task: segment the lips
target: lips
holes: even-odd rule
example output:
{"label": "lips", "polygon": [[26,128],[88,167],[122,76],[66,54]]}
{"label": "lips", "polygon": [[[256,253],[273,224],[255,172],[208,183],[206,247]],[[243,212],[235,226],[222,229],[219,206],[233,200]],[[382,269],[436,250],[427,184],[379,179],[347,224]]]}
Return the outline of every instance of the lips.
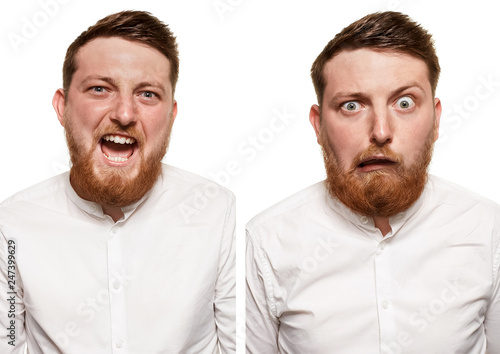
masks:
{"label": "lips", "polygon": [[396,165],[398,163],[397,162],[387,157],[383,156],[371,156],[369,157],[364,159],[359,163],[357,167],[363,172],[367,172],[375,170],[377,170],[385,168],[390,168]]}
{"label": "lips", "polygon": [[118,134],[106,134],[101,139],[101,150],[104,157],[109,161],[116,163],[122,163],[126,162],[131,158],[134,153],[136,149],[137,145],[136,139],[132,137],[124,135]]}

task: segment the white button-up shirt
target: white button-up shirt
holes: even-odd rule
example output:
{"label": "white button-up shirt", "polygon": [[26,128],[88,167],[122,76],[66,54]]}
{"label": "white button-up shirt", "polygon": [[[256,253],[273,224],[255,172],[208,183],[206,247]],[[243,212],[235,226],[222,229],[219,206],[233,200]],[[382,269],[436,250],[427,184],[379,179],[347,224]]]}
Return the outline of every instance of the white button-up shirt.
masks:
{"label": "white button-up shirt", "polygon": [[[43,182],[8,199],[0,206],[0,320],[1,326],[0,353],[22,353],[25,343],[30,353],[138,353],[218,353],[218,345],[223,353],[235,353],[235,277],[234,232],[235,222],[234,197],[232,193],[214,183],[182,170],[164,165],[161,176],[155,185],[141,201],[122,209],[124,217],[115,223],[110,217],[104,214],[100,205],[81,199],[71,187],[67,173]],[[15,320],[12,338],[4,335],[12,333],[10,320]],[[12,308],[15,317],[8,317]]]}
{"label": "white button-up shirt", "polygon": [[384,237],[374,225],[372,218],[356,214],[331,197],[322,183],[314,185],[259,214],[247,226],[247,352],[256,354],[287,353],[356,353],[410,353],[414,354],[445,353],[500,353],[500,206],[435,177],[431,177],[420,199],[405,212],[390,218],[391,232]]}

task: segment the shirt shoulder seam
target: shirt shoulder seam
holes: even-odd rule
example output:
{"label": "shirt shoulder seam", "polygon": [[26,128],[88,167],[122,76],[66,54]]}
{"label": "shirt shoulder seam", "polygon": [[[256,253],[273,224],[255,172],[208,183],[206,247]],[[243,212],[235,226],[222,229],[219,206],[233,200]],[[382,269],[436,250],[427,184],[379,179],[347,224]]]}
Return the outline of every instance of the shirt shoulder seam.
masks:
{"label": "shirt shoulder seam", "polygon": [[494,285],[498,280],[500,269],[500,241],[496,248],[493,259],[493,281]]}
{"label": "shirt shoulder seam", "polygon": [[254,229],[271,218],[290,213],[290,211],[298,208],[309,202],[312,199],[317,198],[321,191],[322,190],[318,189],[319,185],[324,185],[324,181],[321,181],[310,186],[282,200],[276,204],[266,209],[252,218],[246,225],[246,229],[249,231]]}
{"label": "shirt shoulder seam", "polygon": [[270,274],[271,274],[269,262],[265,258],[263,249],[260,245],[256,244],[256,239],[255,241],[247,229],[248,236],[253,248],[256,251],[264,273],[264,279],[267,285],[265,290],[267,299],[268,299],[271,312],[274,317],[277,318],[277,311],[276,304],[274,298],[274,287],[272,283]]}

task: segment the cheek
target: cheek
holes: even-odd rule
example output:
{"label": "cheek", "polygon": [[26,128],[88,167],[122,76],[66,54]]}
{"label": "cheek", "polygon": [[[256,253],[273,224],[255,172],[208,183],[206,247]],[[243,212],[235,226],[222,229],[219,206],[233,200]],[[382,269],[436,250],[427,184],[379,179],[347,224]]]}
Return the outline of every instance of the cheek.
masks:
{"label": "cheek", "polygon": [[143,122],[142,126],[147,144],[149,146],[149,150],[153,150],[160,145],[162,141],[166,139],[166,132],[170,121],[166,118],[162,117],[163,118],[153,119]]}
{"label": "cheek", "polygon": [[424,129],[421,127],[414,127],[414,129],[410,130],[405,134],[405,138],[401,139],[402,150],[398,153],[402,154],[405,160],[405,165],[410,165],[416,162],[423,152],[427,143],[428,139],[433,137],[433,129],[428,129],[428,126]]}
{"label": "cheek", "polygon": [[335,127],[331,126],[326,129],[328,138],[328,142],[342,166],[346,169],[350,167],[354,158],[362,151],[365,146],[363,144],[363,139],[359,131],[352,129],[352,127],[340,126]]}
{"label": "cheek", "polygon": [[90,104],[81,104],[74,107],[72,111],[72,117],[76,124],[86,133],[91,132],[96,129],[96,128],[102,120],[106,113],[106,108]]}

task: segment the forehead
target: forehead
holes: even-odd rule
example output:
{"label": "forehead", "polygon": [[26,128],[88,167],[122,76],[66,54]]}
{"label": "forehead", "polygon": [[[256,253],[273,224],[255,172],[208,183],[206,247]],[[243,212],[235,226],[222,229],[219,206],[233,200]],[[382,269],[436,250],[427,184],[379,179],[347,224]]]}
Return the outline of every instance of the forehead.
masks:
{"label": "forehead", "polygon": [[131,79],[135,78],[148,79],[148,77],[167,83],[169,81],[170,67],[170,63],[166,56],[156,49],[140,42],[127,40],[119,37],[99,37],[87,43],[79,49],[76,55],[76,69],[74,77],[92,75],[116,76]]}
{"label": "forehead", "polygon": [[365,48],[349,50],[342,51],[327,62],[324,68],[323,74],[326,82],[325,93],[333,91],[365,91],[382,92],[388,89],[392,90],[397,86],[403,86],[408,82],[417,82],[427,90],[431,90],[427,66],[425,61],[412,55],[391,50],[376,50]]}

